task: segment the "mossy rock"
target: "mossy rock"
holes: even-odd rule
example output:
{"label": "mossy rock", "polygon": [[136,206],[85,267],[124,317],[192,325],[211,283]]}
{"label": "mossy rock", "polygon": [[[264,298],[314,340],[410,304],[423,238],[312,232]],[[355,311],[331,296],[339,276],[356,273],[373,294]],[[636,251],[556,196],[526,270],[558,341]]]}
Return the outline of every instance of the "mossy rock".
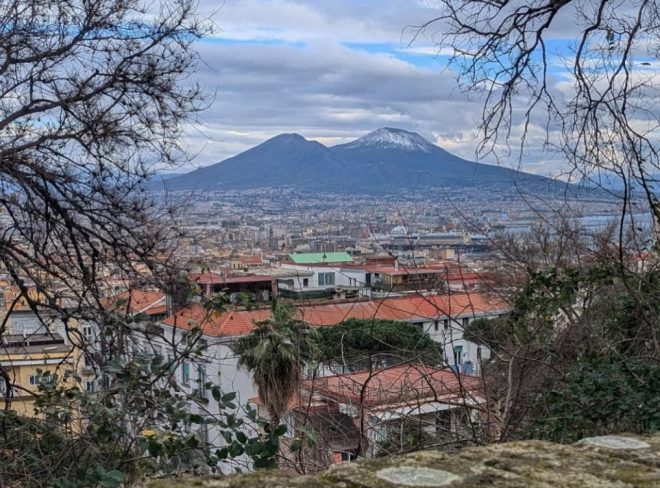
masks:
{"label": "mossy rock", "polygon": [[[148,488],[197,487],[212,488],[376,488],[420,486],[461,488],[486,486],[496,488],[607,488],[660,487],[660,435],[648,437],[620,435],[613,438],[601,438],[572,445],[563,445],[537,441],[525,441],[470,448],[452,453],[436,451],[422,451],[399,457],[378,459],[340,464],[315,477],[302,477],[276,470],[216,478],[179,480],[159,480],[149,483]],[[631,442],[627,439],[634,439],[642,443]]]}

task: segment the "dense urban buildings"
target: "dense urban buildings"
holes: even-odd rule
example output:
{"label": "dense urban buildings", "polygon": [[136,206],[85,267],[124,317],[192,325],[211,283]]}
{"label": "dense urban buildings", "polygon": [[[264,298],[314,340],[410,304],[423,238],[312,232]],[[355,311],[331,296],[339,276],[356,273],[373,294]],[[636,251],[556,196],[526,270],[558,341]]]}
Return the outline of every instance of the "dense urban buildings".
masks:
{"label": "dense urban buildings", "polygon": [[[182,302],[160,289],[129,286],[110,273],[107,277],[107,307],[138,320],[134,326],[144,336],[123,353],[128,361],[133,354],[175,359],[191,332],[198,333],[203,352],[199,356],[171,364],[171,374],[181,391],[203,405],[190,407],[192,415],[221,415],[209,400],[208,385],[216,385],[224,392],[234,392],[237,405],[253,405],[261,417],[270,418],[251,372],[242,365],[236,344],[272,318],[273,301],[291,305],[293,318],[315,329],[335,327],[355,321],[375,321],[416,327],[437,346],[438,356],[433,362],[375,354],[376,363],[337,363],[336,359],[321,361],[305,373],[299,392],[281,415],[289,429],[284,438],[293,439],[312,428],[322,439],[306,453],[310,471],[322,469],[332,463],[384,454],[413,425],[419,432],[419,439],[440,439],[454,446],[465,442],[484,408],[481,369],[492,351],[463,337],[464,330],[475,320],[500,317],[509,310],[497,272],[502,258],[496,244],[499,233],[524,234],[540,217],[513,197],[497,192],[479,197],[493,199],[488,207],[476,195],[457,204],[458,194],[444,200],[422,195],[345,197],[328,194],[316,199],[294,191],[264,192],[211,193],[192,199],[176,218],[187,236],[176,254],[183,264],[192,290]],[[91,359],[103,346],[103,328],[93,321],[77,324],[74,332],[29,311],[22,302],[14,303],[16,288],[8,279],[4,285],[4,303],[7,326],[2,364],[10,383],[11,408],[23,414],[34,415],[34,397],[53,375],[81,376],[84,389],[91,393],[105,387],[103,372],[93,368]],[[574,216],[595,229],[607,224],[612,203],[598,198],[579,202],[584,212]],[[222,432],[212,425],[190,426],[208,446],[223,446]],[[217,296],[225,297],[223,306],[213,311],[203,304]],[[221,469],[251,465],[248,459],[240,456]],[[258,428],[243,415],[246,433]],[[281,452],[285,459],[296,454]]]}

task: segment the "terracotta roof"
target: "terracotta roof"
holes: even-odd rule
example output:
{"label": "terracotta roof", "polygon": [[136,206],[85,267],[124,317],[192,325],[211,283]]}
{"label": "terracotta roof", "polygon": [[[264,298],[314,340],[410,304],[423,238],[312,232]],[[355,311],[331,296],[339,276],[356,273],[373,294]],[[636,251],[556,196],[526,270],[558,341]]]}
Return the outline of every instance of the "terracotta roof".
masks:
{"label": "terracotta roof", "polygon": [[235,283],[263,282],[267,281],[271,282],[274,281],[274,277],[270,275],[239,275],[237,276],[230,276],[226,277],[222,283],[228,283],[226,284]]}
{"label": "terracotta roof", "polygon": [[[410,296],[371,301],[354,302],[298,307],[298,317],[312,326],[319,327],[336,325],[350,318],[367,319],[373,318],[400,321],[417,321],[448,317],[468,316],[486,313],[497,313],[507,310],[506,304],[502,301],[484,294],[473,293],[431,296]],[[163,324],[184,328],[203,325],[205,333],[212,336],[240,336],[248,334],[254,329],[254,323],[268,319],[270,315],[270,309],[246,310],[232,310],[219,314],[206,312],[201,305],[195,304],[162,321]]]}
{"label": "terracotta roof", "polygon": [[164,304],[163,305],[159,305],[150,307],[147,312],[150,315],[159,315],[166,314],[167,312],[167,306],[168,305]]}
{"label": "terracotta roof", "polygon": [[264,309],[248,311],[236,311],[232,310],[223,313],[206,311],[201,304],[194,304],[163,320],[162,324],[184,329],[189,329],[195,327],[202,327],[204,334],[216,337],[227,336],[240,336],[249,334],[255,327],[255,322],[263,321],[269,318],[271,314],[270,309]]}
{"label": "terracotta roof", "polygon": [[208,272],[203,273],[190,273],[191,279],[197,283],[202,285],[213,284],[218,284],[223,283],[221,275],[216,273]]}
{"label": "terracotta roof", "polygon": [[418,295],[390,298],[376,301],[323,305],[301,308],[301,318],[311,325],[335,325],[349,318],[376,318],[385,320],[416,321],[420,320],[483,314],[489,312],[505,311],[507,307],[504,302],[484,294],[473,293],[469,294],[462,294],[424,296]]}
{"label": "terracotta roof", "polygon": [[302,389],[312,393],[317,397],[322,397],[342,403],[375,407],[402,403],[457,400],[465,391],[476,392],[480,387],[480,378],[458,374],[448,369],[441,369],[419,364],[404,364],[384,369],[323,377],[303,381]]}
{"label": "terracotta roof", "polygon": [[242,264],[248,264],[259,265],[263,264],[263,262],[261,256],[257,255],[249,255],[245,256],[240,256],[238,261]]}
{"label": "terracotta roof", "polygon": [[256,282],[273,281],[274,277],[270,275],[257,275],[253,274],[245,275],[225,276],[211,272],[205,273],[191,273],[190,276],[195,282],[201,285],[210,285],[223,284]]}
{"label": "terracotta roof", "polygon": [[110,303],[120,311],[131,314],[144,313],[148,315],[156,315],[164,313],[164,309],[166,297],[163,292],[155,290],[132,290],[123,292],[111,298]]}

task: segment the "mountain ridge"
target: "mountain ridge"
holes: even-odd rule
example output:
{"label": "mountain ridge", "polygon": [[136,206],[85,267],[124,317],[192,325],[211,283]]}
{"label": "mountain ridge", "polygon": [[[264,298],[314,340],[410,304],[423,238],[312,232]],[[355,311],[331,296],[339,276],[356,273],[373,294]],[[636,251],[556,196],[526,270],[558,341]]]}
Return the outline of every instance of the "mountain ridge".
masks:
{"label": "mountain ridge", "polygon": [[523,182],[527,185],[555,187],[561,183],[546,177],[519,172],[508,168],[465,160],[439,147],[417,133],[398,128],[384,127],[368,133],[348,143],[329,147],[295,133],[279,134],[241,153],[222,161],[167,180],[162,184],[169,190],[219,190],[290,187],[314,191],[375,193],[396,191],[407,188],[472,187],[487,184],[518,184]]}

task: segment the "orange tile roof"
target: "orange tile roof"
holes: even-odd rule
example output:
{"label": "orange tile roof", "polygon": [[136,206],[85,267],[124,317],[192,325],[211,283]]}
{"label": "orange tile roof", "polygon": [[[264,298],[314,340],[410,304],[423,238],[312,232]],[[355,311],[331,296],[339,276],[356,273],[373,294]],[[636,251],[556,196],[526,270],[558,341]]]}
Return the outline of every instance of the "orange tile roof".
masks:
{"label": "orange tile roof", "polygon": [[245,255],[239,257],[239,262],[242,264],[248,264],[259,265],[263,264],[263,262],[261,256],[257,255]]}
{"label": "orange tile roof", "polygon": [[149,315],[159,315],[166,314],[167,312],[167,306],[168,305],[164,304],[162,305],[158,305],[150,307],[149,308],[146,313]]}
{"label": "orange tile roof", "polygon": [[255,327],[254,323],[268,319],[271,315],[270,309],[262,309],[249,311],[243,310],[230,310],[223,313],[205,310],[203,306],[199,304],[195,304],[187,307],[161,321],[163,324],[178,328],[187,329],[195,327],[202,327],[204,334],[216,337],[227,336],[240,336],[249,334]]}
{"label": "orange tile roof", "polygon": [[203,273],[190,273],[190,277],[197,283],[201,285],[212,284],[218,284],[223,283],[223,279],[221,275],[217,273],[209,272]]}
{"label": "orange tile roof", "polygon": [[[378,300],[297,307],[298,318],[315,327],[319,327],[336,325],[350,318],[367,319],[373,318],[386,320],[403,321],[430,320],[438,318],[503,312],[508,309],[504,302],[486,294],[473,293],[433,296],[422,296],[418,295]],[[161,321],[166,325],[182,328],[190,328],[194,326],[203,326],[205,334],[218,337],[242,336],[250,333],[254,328],[254,323],[270,318],[270,309],[246,310],[230,310],[223,313],[210,313],[196,303]]]}
{"label": "orange tile roof", "polygon": [[257,282],[274,281],[274,277],[270,275],[244,274],[240,275],[222,275],[211,272],[206,273],[191,273],[190,276],[195,282],[201,285],[210,285],[225,284],[249,282]]}
{"label": "orange tile roof", "polygon": [[164,309],[166,297],[163,292],[155,290],[141,290],[136,289],[123,292],[111,298],[110,303],[120,311],[129,314],[145,313],[148,315],[156,315],[164,313]]}
{"label": "orange tile roof", "polygon": [[403,364],[392,367],[376,370],[314,378],[303,382],[301,389],[316,396],[342,403],[374,407],[413,402],[417,404],[432,401],[447,401],[458,400],[462,393],[469,392],[473,394],[478,392],[481,383],[478,377],[457,374],[449,369],[441,369],[419,364]]}

